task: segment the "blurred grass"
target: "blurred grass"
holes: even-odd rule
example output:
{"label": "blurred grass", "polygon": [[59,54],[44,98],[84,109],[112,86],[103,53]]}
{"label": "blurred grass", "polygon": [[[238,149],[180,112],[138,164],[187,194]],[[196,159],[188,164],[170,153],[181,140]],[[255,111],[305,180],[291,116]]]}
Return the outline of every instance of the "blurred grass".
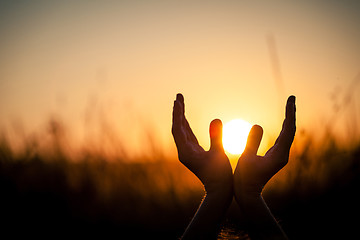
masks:
{"label": "blurred grass", "polygon": [[[14,236],[55,237],[79,236],[83,237],[92,236],[137,239],[153,237],[159,239],[175,239],[179,238],[196,210],[203,196],[203,190],[199,181],[183,166],[174,158],[169,160],[156,150],[150,156],[129,161],[124,153],[109,157],[102,148],[85,147],[76,155],[69,154],[64,127],[60,120],[50,119],[47,138],[30,137],[25,140],[23,146],[15,151],[11,146],[10,141],[3,135],[0,139],[0,221],[2,233]],[[357,191],[360,185],[360,142],[353,142],[351,146],[341,145],[329,130],[320,142],[316,143],[311,133],[302,144],[295,143],[292,150],[289,164],[270,181],[265,190],[264,196],[270,207],[291,239],[345,238],[357,233],[357,218],[360,213],[360,197]],[[225,226],[218,239],[247,239],[246,234],[242,230],[243,219],[239,218],[240,213],[235,204],[229,210]]]}
{"label": "blurred grass", "polygon": [[35,138],[19,152],[14,152],[11,148],[9,142],[3,137],[0,144],[0,187],[1,191],[0,206],[1,229],[15,235],[30,234],[36,236],[46,236],[50,232],[51,236],[59,234],[78,234],[82,236],[111,236],[121,238],[128,236],[132,239],[154,236],[166,239],[179,237],[190,218],[203,194],[200,182],[182,166],[175,161],[160,159],[155,156],[153,160],[146,159],[130,162],[121,156],[110,161],[99,150],[83,150],[76,160],[70,158],[60,143],[64,141],[59,133],[59,122],[55,123],[51,120],[52,143],[45,153],[38,150]]}

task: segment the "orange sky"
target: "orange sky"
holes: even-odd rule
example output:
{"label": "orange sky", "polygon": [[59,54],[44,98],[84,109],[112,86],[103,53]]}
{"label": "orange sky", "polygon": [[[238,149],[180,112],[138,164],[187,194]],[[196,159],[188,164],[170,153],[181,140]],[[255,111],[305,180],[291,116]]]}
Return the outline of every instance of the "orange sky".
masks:
{"label": "orange sky", "polygon": [[[235,118],[242,118],[253,124],[261,124],[265,130],[265,138],[270,139],[279,132],[286,99],[289,94],[297,95],[297,110],[298,128],[311,132],[324,126],[333,113],[333,96],[342,99],[360,69],[360,13],[360,4],[356,1],[283,1],[202,1],[86,1],[50,3],[46,1],[0,3],[0,127],[8,134],[12,135],[14,122],[20,121],[28,133],[44,127],[48,118],[55,114],[63,119],[74,141],[86,141],[99,130],[99,124],[110,126],[112,133],[124,142],[132,152],[144,152],[143,146],[148,140],[147,134],[155,134],[156,143],[165,149],[175,150],[170,134],[172,105],[177,91],[184,94],[188,119],[203,146],[208,147],[208,124],[214,118],[220,118],[225,122]],[[273,73],[273,63],[269,49],[269,36],[274,38],[282,77],[283,85],[279,87]],[[351,87],[353,97],[350,106],[359,115],[359,84]],[[347,114],[337,120],[336,129],[353,124]]]}

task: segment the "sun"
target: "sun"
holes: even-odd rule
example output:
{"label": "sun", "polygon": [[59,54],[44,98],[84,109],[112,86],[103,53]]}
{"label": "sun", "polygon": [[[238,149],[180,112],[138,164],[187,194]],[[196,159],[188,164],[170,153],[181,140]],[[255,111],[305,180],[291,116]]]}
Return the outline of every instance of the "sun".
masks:
{"label": "sun", "polygon": [[226,151],[232,154],[240,154],[244,151],[247,140],[248,135],[252,126],[250,123],[241,119],[234,119],[224,124],[223,129],[223,146]]}

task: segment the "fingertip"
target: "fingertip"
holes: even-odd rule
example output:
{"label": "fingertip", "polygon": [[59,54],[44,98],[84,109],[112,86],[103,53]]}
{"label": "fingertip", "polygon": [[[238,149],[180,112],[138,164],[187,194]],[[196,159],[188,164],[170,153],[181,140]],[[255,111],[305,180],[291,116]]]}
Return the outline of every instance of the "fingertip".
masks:
{"label": "fingertip", "polygon": [[222,140],[222,121],[219,119],[214,119],[210,124],[209,130],[210,136],[210,149],[219,149],[223,151]]}
{"label": "fingertip", "polygon": [[179,107],[179,102],[175,100],[174,103],[173,107],[174,111],[178,111],[178,110],[180,106]]}
{"label": "fingertip", "polygon": [[294,103],[295,105],[296,97],[293,95],[291,95],[289,96],[287,101],[289,102],[287,103]]}
{"label": "fingertip", "polygon": [[180,93],[179,92],[176,96],[176,101],[180,101],[182,104],[184,102],[184,98],[182,94]]}
{"label": "fingertip", "polygon": [[263,128],[259,125],[253,125],[249,133],[246,145],[244,152],[246,154],[251,154],[256,155],[261,142],[261,141],[263,134]]}
{"label": "fingertip", "polygon": [[253,125],[250,131],[250,133],[254,134],[258,136],[261,135],[262,137],[263,133],[263,129],[260,125],[254,124],[256,125]]}
{"label": "fingertip", "polygon": [[294,118],[295,120],[296,104],[295,106],[296,97],[293,95],[289,96],[289,97],[287,101],[286,110],[286,118],[290,118],[292,119]]}
{"label": "fingertip", "polygon": [[219,119],[215,119],[211,121],[210,125],[213,125],[214,127],[218,127],[222,126],[222,121]]}
{"label": "fingertip", "polygon": [[214,119],[210,124],[210,138],[216,138],[220,136],[221,134],[222,136],[222,121],[219,119]]}

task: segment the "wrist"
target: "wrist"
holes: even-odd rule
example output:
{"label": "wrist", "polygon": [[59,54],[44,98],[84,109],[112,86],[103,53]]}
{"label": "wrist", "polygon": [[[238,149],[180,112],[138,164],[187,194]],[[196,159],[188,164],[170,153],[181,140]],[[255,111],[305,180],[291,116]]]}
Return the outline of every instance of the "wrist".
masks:
{"label": "wrist", "polygon": [[261,193],[257,192],[246,192],[248,193],[243,193],[239,195],[235,195],[235,199],[242,209],[243,208],[250,210],[252,208],[257,208],[261,203],[261,205],[265,203]]}
{"label": "wrist", "polygon": [[211,200],[209,201],[214,201],[218,203],[219,204],[226,205],[230,204],[233,198],[234,194],[233,188],[233,184],[231,183],[229,183],[229,184],[221,186],[210,186],[205,187],[205,191],[206,193],[205,198]]}
{"label": "wrist", "polygon": [[207,195],[212,195],[217,196],[215,195],[229,196],[233,196],[234,194],[233,180],[222,183],[210,184],[204,184],[205,191]]}
{"label": "wrist", "polygon": [[248,187],[242,186],[238,186],[236,183],[234,187],[235,194],[235,198],[236,200],[239,204],[244,202],[246,203],[257,202],[258,199],[262,200],[262,188],[256,187],[252,187],[246,186]]}
{"label": "wrist", "polygon": [[287,239],[286,235],[283,231],[281,227],[277,222],[271,212],[262,196],[261,192],[246,192],[248,193],[243,193],[240,197],[236,197],[236,200],[243,212],[246,219],[247,229],[251,238],[258,239]]}
{"label": "wrist", "polygon": [[232,184],[228,185],[224,185],[221,189],[218,184],[216,185],[205,186],[205,196],[197,212],[183,235],[182,239],[216,239],[217,235],[220,230],[220,224],[224,218],[233,198],[233,189]]}

